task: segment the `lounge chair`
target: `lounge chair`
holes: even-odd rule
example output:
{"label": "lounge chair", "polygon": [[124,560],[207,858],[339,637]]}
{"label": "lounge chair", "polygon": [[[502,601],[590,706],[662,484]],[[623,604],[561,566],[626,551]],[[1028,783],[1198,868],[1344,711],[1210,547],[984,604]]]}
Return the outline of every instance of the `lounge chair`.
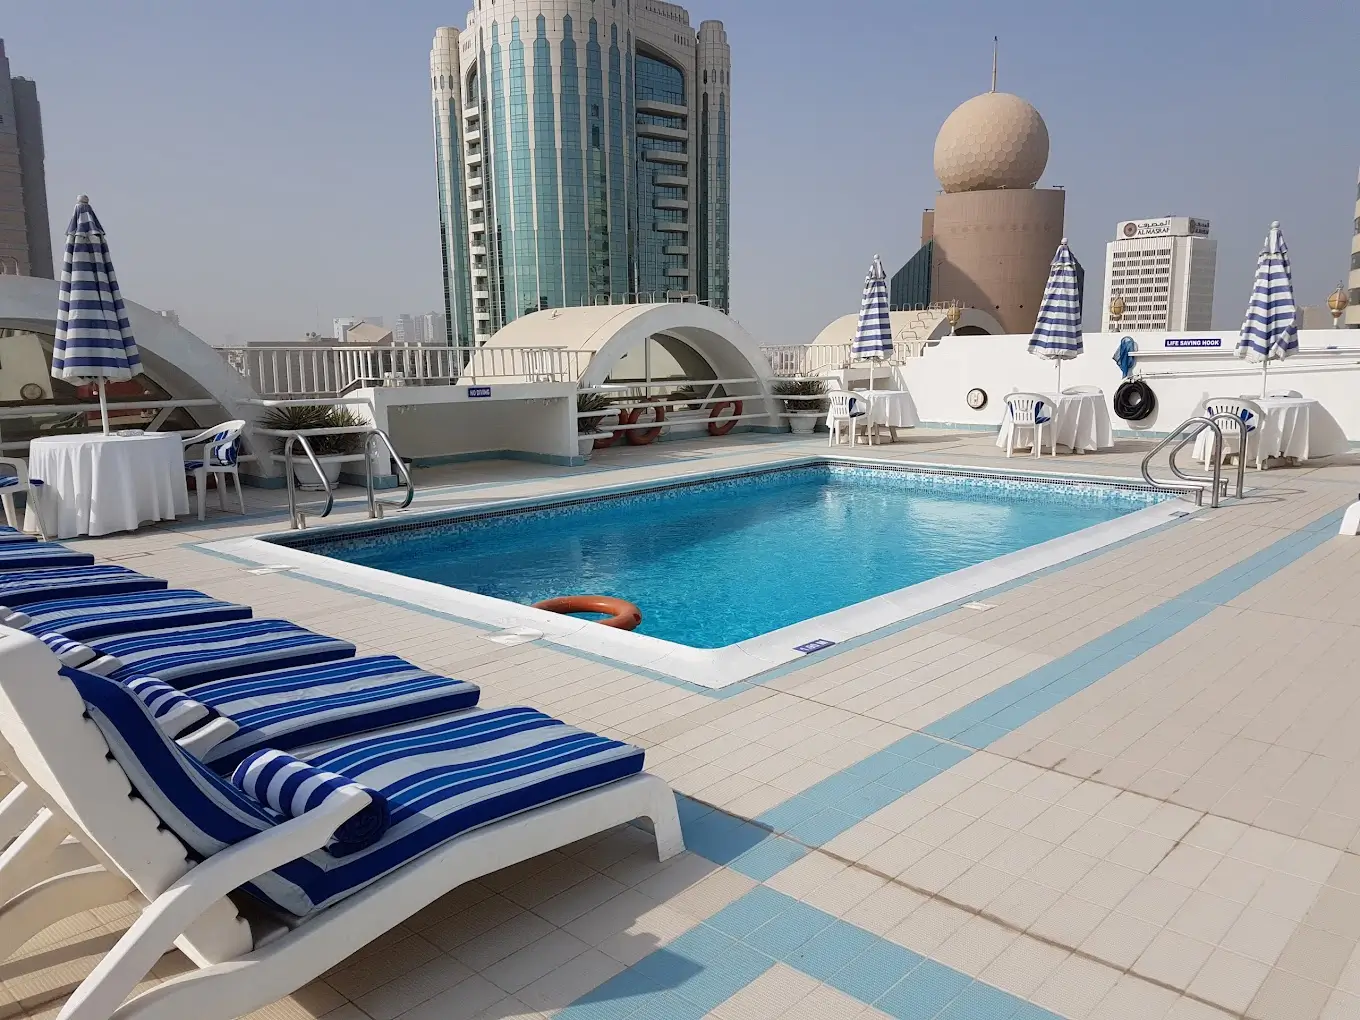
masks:
{"label": "lounge chair", "polygon": [[30,543],[36,541],[35,537],[26,534],[14,527],[6,525],[0,525],[0,544],[19,542],[20,543]]}
{"label": "lounge chair", "polygon": [[167,589],[168,581],[149,577],[122,566],[102,564],[88,567],[60,567],[8,571],[0,564],[0,604],[13,611],[32,603],[70,597],[85,597]]}
{"label": "lounge chair", "polygon": [[0,545],[0,571],[10,571],[37,568],[71,566],[88,566],[95,562],[92,554],[73,551],[57,543],[45,542],[8,542]]}
{"label": "lounge chair", "polygon": [[[662,860],[684,849],[673,795],[664,782],[642,772],[643,751],[557,723],[529,709],[480,710],[294,752],[301,762],[339,777],[293,818],[252,801],[248,773],[238,788],[199,763],[158,729],[144,703],[123,685],[59,665],[48,650],[32,636],[0,628],[0,755],[26,786],[24,794],[39,813],[0,860],[0,958],[63,917],[141,893],[149,905],[63,1006],[61,1020],[225,1020],[248,1013],[301,987],[435,900],[470,880],[643,816],[651,820]],[[375,842],[348,853],[337,845],[337,832],[357,816],[374,814],[381,797],[391,821]],[[177,945],[197,967],[124,1001],[171,945]],[[247,922],[236,906],[247,894],[286,914],[284,925]],[[68,838],[77,851],[52,854]],[[412,787],[420,776],[420,803]]]}
{"label": "lounge chair", "polygon": [[123,634],[249,619],[253,615],[250,607],[217,600],[199,592],[185,589],[168,589],[60,599],[31,603],[8,618],[0,609],[0,624],[38,635],[56,630],[72,640],[83,642]]}
{"label": "lounge chair", "polygon": [[[60,654],[65,664],[75,666],[94,665],[100,674],[124,682],[143,677],[153,677],[179,689],[261,670],[262,666],[284,668],[351,658],[357,653],[352,643],[316,633],[281,619],[251,620],[121,635],[95,640],[86,647],[55,631],[40,638]],[[83,655],[72,645],[80,645],[86,649]]]}

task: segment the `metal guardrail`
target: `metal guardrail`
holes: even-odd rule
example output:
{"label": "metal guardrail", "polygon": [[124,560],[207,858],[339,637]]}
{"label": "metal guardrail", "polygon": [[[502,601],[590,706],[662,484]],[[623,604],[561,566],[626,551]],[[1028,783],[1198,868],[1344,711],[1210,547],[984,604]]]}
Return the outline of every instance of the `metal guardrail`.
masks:
{"label": "metal guardrail", "polygon": [[[1202,433],[1205,427],[1201,425],[1193,430],[1170,452],[1168,465],[1171,471],[1180,479],[1193,483],[1212,482],[1212,478],[1208,476],[1187,474],[1179,468],[1176,459],[1179,453]],[[1243,442],[1238,454],[1238,466],[1235,498],[1242,499],[1244,491],[1246,456],[1245,445],[1245,433],[1243,433]],[[1235,415],[1225,412],[1209,416],[1215,425],[1221,421],[1229,423],[1240,431],[1242,426],[1241,420]],[[1227,495],[1227,479],[1222,479],[1221,494]],[[1223,449],[1216,449],[1213,455],[1221,463]],[[1220,435],[1225,431],[1220,428]]]}
{"label": "metal guardrail", "polygon": [[[369,515],[370,519],[382,519],[385,507],[402,511],[411,505],[415,494],[415,486],[407,466],[401,459],[386,432],[375,428],[365,437],[364,448],[366,471],[366,489]],[[375,440],[380,440],[397,469],[398,475],[406,487],[406,496],[400,503],[384,501],[376,497],[373,466],[374,455],[379,452],[375,447]]]}
{"label": "metal guardrail", "polygon": [[[1222,431],[1212,418],[1197,416],[1185,420],[1145,456],[1139,469],[1146,484],[1155,489],[1178,494],[1185,494],[1192,489],[1159,481],[1151,475],[1150,465],[1155,456],[1172,443],[1179,441],[1171,456],[1173,473],[1183,480],[1194,483],[1199,481],[1181,473],[1174,465],[1174,454],[1206,428],[1212,429],[1214,434],[1213,457],[1213,475],[1211,480],[1211,508],[1219,507],[1221,472]],[[1197,506],[1203,506],[1203,484],[1192,484]],[[1182,433],[1192,426],[1198,426],[1188,436],[1182,437]]]}

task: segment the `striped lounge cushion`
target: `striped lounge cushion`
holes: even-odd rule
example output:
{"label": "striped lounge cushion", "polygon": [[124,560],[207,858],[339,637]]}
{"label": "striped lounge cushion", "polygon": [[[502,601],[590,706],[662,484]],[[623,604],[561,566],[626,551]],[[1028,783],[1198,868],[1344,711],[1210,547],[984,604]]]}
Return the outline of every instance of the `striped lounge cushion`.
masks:
{"label": "striped lounge cushion", "polygon": [[114,565],[100,565],[87,567],[60,567],[6,572],[0,565],[0,604],[16,611],[31,604],[61,598],[80,597],[166,589],[169,583],[164,580],[148,577],[125,567]]}
{"label": "striped lounge cushion", "polygon": [[6,525],[0,525],[0,546],[10,543],[31,543],[37,540],[33,537],[25,534],[13,528]]}
{"label": "striped lounge cushion", "polygon": [[202,755],[204,761],[225,773],[254,751],[268,747],[284,750],[323,740],[331,740],[397,724],[431,718],[476,706],[480,688],[469,682],[433,675],[395,656],[375,656],[247,675],[185,688],[193,698],[237,723],[240,731]]}
{"label": "striped lounge cushion", "polygon": [[264,665],[283,668],[350,658],[356,653],[354,644],[315,633],[286,621],[265,619],[214,624],[116,636],[95,641],[92,645],[100,654],[117,658],[122,665],[105,674],[122,682],[142,677],[152,677],[181,688],[257,671]]}
{"label": "striped lounge cushion", "polygon": [[94,564],[94,556],[88,553],[72,551],[57,543],[45,542],[8,542],[0,545],[0,571],[11,571],[43,567],[87,566]]}
{"label": "striped lounge cushion", "polygon": [[219,601],[199,592],[183,589],[168,589],[78,598],[57,599],[25,606],[22,611],[28,622],[10,623],[36,635],[49,631],[58,631],[68,638],[84,642],[115,635],[249,619],[253,613],[250,607]]}
{"label": "striped lounge cushion", "polygon": [[[348,779],[378,793],[389,807],[391,826],[376,844],[342,858],[319,850],[258,878],[243,888],[285,911],[302,916],[332,905],[464,832],[641,772],[643,750],[570,727],[529,708],[490,710],[473,709],[450,717],[405,725],[291,752],[310,767]],[[64,667],[135,790],[167,827],[195,853],[205,858],[274,824],[281,818],[183,751],[157,727],[144,703],[122,684]]]}

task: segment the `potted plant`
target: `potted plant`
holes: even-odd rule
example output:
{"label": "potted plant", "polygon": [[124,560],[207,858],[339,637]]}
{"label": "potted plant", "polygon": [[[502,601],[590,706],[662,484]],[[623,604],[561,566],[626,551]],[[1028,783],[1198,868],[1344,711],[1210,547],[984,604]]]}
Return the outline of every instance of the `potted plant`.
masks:
{"label": "potted plant", "polygon": [[577,417],[578,437],[578,450],[581,457],[588,460],[595,449],[596,441],[606,434],[599,427],[605,416],[603,413],[596,415],[595,412],[605,412],[612,408],[612,401],[606,394],[591,392],[580,392],[577,396],[577,414],[591,414],[591,417]]}
{"label": "potted plant", "polygon": [[818,420],[806,412],[822,413],[826,410],[827,404],[824,398],[827,388],[825,380],[786,380],[775,383],[774,392],[775,396],[789,398],[785,400],[785,409],[791,430],[794,434],[808,434],[814,431]]}
{"label": "potted plant", "polygon": [[[339,458],[357,452],[364,437],[359,433],[307,436],[308,442],[322,467],[324,478],[319,477],[298,445],[294,446],[294,474],[299,488],[310,491],[323,491],[335,488],[341,472],[342,462]],[[354,411],[346,407],[329,405],[301,405],[271,408],[260,424],[262,428],[283,431],[301,431],[325,428],[347,428],[368,425],[367,421]],[[276,450],[281,453],[287,439],[277,436]]]}

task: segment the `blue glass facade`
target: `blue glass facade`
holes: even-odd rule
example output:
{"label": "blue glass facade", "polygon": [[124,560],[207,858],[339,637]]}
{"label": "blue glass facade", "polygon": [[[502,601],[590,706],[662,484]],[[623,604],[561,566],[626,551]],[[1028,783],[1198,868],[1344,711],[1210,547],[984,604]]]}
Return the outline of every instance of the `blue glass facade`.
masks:
{"label": "blue glass facade", "polygon": [[[654,16],[633,10],[632,0],[542,0],[542,4],[513,0],[497,12],[487,4],[485,22],[475,10],[466,31],[458,35],[469,119],[460,126],[461,110],[436,127],[436,142],[446,151],[461,126],[466,128],[465,165],[446,160],[436,169],[441,199],[441,227],[451,326],[482,339],[512,320],[543,308],[666,297],[677,292],[712,298],[710,281],[727,256],[707,250],[726,235],[726,219],[711,216],[712,202],[697,201],[696,187],[714,198],[726,189],[726,142],[706,166],[691,160],[700,94],[696,48],[667,25],[648,24],[638,43],[635,18]],[[725,134],[726,105],[715,116]]]}

